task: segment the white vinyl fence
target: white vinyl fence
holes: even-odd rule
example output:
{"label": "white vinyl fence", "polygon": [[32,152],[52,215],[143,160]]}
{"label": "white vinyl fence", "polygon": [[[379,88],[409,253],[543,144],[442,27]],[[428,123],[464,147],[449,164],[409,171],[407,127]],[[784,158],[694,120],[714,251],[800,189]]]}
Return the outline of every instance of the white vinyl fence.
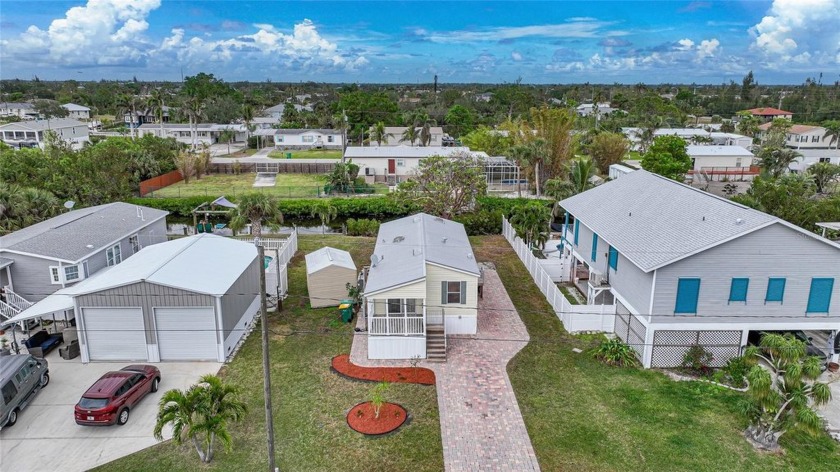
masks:
{"label": "white vinyl fence", "polygon": [[527,269],[536,284],[563,323],[566,330],[572,333],[576,332],[591,331],[613,332],[614,326],[616,309],[615,305],[571,305],[555,284],[556,277],[547,270],[534,255],[507,220],[503,218],[503,234]]}
{"label": "white vinyl fence", "polygon": [[298,245],[298,235],[296,230],[285,240],[277,239],[270,239],[264,238],[262,241],[265,251],[265,255],[272,258],[268,263],[266,269],[266,291],[272,297],[283,299],[286,297],[288,290],[288,263],[297,251]]}

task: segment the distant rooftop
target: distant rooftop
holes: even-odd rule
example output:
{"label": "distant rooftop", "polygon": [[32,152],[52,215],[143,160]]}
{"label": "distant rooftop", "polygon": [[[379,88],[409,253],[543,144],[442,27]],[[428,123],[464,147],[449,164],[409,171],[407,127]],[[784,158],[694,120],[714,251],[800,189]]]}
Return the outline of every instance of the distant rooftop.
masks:
{"label": "distant rooftop", "polygon": [[87,124],[74,119],[64,118],[54,118],[49,120],[42,120],[22,121],[0,125],[0,130],[5,130],[36,131],[42,131],[82,126],[87,130]]}
{"label": "distant rooftop", "polygon": [[743,112],[747,112],[757,116],[766,116],[789,115],[793,115],[793,112],[781,110],[777,108],[767,107],[762,107],[760,108],[755,108],[747,110],[743,110]]}

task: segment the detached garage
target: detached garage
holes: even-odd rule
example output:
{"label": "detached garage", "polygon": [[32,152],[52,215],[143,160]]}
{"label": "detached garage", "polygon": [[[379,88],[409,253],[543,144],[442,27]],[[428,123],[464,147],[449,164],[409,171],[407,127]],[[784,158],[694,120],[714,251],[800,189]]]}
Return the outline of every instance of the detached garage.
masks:
{"label": "detached garage", "polygon": [[257,250],[253,244],[209,234],[201,234],[147,247],[116,266],[100,272],[76,286],[63,290],[61,294],[73,296],[83,362],[96,361],[225,361],[248,330],[259,308],[259,264]]}
{"label": "detached garage", "polygon": [[347,284],[356,285],[357,279],[356,267],[349,252],[329,247],[324,247],[305,256],[307,272],[307,284],[311,307],[316,308],[334,306],[338,306],[340,301],[348,296]]}

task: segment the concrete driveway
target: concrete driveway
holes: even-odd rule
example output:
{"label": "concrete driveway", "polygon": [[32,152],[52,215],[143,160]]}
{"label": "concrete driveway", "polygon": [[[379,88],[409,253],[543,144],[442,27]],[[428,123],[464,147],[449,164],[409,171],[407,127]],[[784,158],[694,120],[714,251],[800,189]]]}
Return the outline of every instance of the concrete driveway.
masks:
{"label": "concrete driveway", "polygon": [[[56,350],[48,355],[51,381],[20,414],[16,425],[0,430],[0,470],[9,471],[59,470],[69,472],[87,470],[156,444],[153,434],[158,402],[164,391],[175,388],[184,389],[195,383],[201,375],[217,373],[222,364],[207,362],[183,362],[157,363],[162,378],[159,391],[148,395],[132,412],[128,423],[123,426],[89,427],[76,425],[73,416],[73,407],[85,390],[107,371],[117,370],[131,363],[109,363],[102,362],[83,364],[77,359],[69,361],[61,359]],[[171,432],[165,429],[164,438],[171,438]]]}

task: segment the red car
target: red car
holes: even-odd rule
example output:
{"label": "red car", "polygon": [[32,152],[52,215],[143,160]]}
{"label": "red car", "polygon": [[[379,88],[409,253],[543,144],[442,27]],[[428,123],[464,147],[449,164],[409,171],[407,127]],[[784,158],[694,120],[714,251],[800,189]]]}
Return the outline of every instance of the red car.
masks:
{"label": "red car", "polygon": [[75,406],[75,422],[80,425],[111,425],[115,424],[123,425],[128,421],[131,409],[143,398],[149,393],[157,391],[161,376],[158,368],[150,365],[130,365],[120,370],[106,373],[87,390]]}

